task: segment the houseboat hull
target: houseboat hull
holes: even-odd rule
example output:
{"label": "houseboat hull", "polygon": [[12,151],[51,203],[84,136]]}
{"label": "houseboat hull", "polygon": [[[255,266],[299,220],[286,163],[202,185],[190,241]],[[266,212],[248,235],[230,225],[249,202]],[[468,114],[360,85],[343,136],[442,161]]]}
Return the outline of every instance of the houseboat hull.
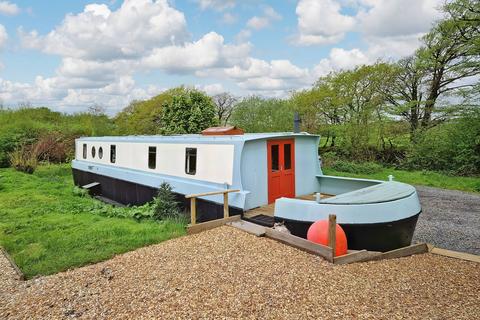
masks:
{"label": "houseboat hull", "polygon": [[340,194],[334,197],[325,198],[318,201],[282,198],[276,201],[274,216],[276,221],[283,221],[292,234],[306,239],[308,229],[315,221],[328,219],[329,214],[335,214],[337,223],[341,226],[346,233],[348,248],[358,250],[364,249],[384,252],[410,245],[412,240],[418,218],[421,212],[421,208],[417,193],[414,187],[406,184],[392,181],[393,182],[383,182],[367,187]]}
{"label": "houseboat hull", "polygon": [[[72,168],[72,172],[75,185],[81,187],[95,182],[99,183],[98,187],[93,188],[90,192],[94,195],[98,195],[124,205],[141,205],[151,201],[158,194],[158,188],[95,173]],[[197,199],[197,222],[202,222],[220,218],[224,216],[223,205],[204,199]],[[190,205],[190,201],[186,199],[184,194],[174,192],[176,199],[181,209],[189,210]],[[243,213],[243,210],[230,206],[229,211],[230,215],[238,215]],[[159,179],[157,186],[163,181]]]}
{"label": "houseboat hull", "polygon": [[[416,225],[420,212],[418,214],[401,220],[370,224],[366,223],[362,224],[355,224],[341,223],[340,225],[345,232],[347,237],[348,248],[355,250],[367,249],[367,250],[384,252],[407,246],[411,244],[412,239]],[[285,219],[276,217],[274,220],[278,222],[283,221],[292,234],[306,239],[308,230],[314,221],[301,221]]]}

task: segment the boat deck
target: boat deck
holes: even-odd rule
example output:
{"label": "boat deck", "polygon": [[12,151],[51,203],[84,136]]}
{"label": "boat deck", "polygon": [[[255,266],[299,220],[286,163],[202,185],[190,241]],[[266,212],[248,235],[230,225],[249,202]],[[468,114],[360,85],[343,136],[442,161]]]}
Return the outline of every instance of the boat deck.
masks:
{"label": "boat deck", "polygon": [[[275,203],[270,204],[252,209],[244,213],[244,217],[246,218],[250,218],[254,217],[258,215],[263,215],[273,217],[274,213]],[[315,193],[311,193],[311,194],[304,195],[296,197],[298,199],[306,200],[315,201]],[[321,199],[325,199],[327,198],[334,197],[334,195],[326,194],[321,194]]]}

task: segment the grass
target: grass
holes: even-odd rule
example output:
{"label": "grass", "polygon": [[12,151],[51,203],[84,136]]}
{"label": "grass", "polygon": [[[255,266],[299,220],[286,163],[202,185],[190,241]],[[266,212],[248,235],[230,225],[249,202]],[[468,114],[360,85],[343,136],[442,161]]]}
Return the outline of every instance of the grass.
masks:
{"label": "grass", "polygon": [[80,197],[73,192],[73,184],[69,165],[41,165],[32,176],[9,169],[0,169],[0,243],[14,259],[27,278],[55,273],[71,268],[108,259],[118,254],[185,234],[185,225],[179,222],[146,220],[138,221],[131,218],[108,217],[95,213],[99,211],[91,209],[108,205],[99,204],[97,200],[88,197]]}
{"label": "grass", "polygon": [[480,192],[480,177],[472,177],[452,176],[436,172],[428,171],[407,171],[381,167],[380,170],[374,173],[358,173],[338,171],[327,167],[322,169],[324,174],[328,175],[354,177],[357,178],[366,178],[382,180],[387,180],[390,174],[394,176],[394,180],[414,185],[419,185],[428,186],[446,189],[458,190],[472,192]]}

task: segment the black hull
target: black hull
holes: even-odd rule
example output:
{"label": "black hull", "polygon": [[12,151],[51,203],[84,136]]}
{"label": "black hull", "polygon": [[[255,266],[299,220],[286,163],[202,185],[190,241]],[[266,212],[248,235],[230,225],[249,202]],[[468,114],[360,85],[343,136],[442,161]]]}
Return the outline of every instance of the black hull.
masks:
{"label": "black hull", "polygon": [[[416,225],[418,217],[420,213],[405,219],[383,223],[365,224],[340,224],[347,236],[348,249],[358,250],[367,249],[365,250],[385,252],[410,245]],[[308,229],[313,222],[308,222],[276,218],[275,221],[284,221],[286,226],[292,234],[306,239]]]}
{"label": "black hull", "polygon": [[[83,186],[95,182],[99,182],[100,186],[91,191],[95,195],[99,195],[125,205],[141,205],[151,201],[156,196],[158,189],[151,187],[118,179],[72,168],[74,184],[78,186]],[[201,199],[197,199],[197,222],[203,222],[215,219],[223,218],[223,205],[213,202]],[[183,194],[175,194],[177,202],[183,210],[190,210],[190,200],[185,198]],[[239,215],[243,214],[243,210],[235,207],[229,207],[229,215]]]}

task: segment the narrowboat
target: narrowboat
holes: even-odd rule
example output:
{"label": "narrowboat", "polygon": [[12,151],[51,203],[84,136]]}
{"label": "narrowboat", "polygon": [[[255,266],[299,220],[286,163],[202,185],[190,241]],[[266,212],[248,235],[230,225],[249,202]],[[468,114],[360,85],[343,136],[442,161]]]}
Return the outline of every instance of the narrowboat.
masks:
{"label": "narrowboat", "polygon": [[[200,134],[160,136],[81,137],[75,140],[75,159],[71,162],[75,185],[94,187],[94,193],[125,205],[140,205],[153,199],[161,183],[168,182],[182,205],[188,207],[184,195],[235,189],[240,191],[228,193],[228,200],[230,215],[243,213],[252,209],[274,203],[274,221],[283,221],[293,234],[304,237],[309,226],[315,221],[326,218],[331,213],[337,214],[337,221],[347,233],[349,248],[385,251],[410,244],[421,207],[415,189],[411,186],[395,181],[383,181],[327,176],[323,175],[318,154],[319,136],[306,133],[283,132],[279,133],[246,133],[234,127],[208,128]],[[203,196],[197,200],[198,222],[223,217],[223,195]]]}

